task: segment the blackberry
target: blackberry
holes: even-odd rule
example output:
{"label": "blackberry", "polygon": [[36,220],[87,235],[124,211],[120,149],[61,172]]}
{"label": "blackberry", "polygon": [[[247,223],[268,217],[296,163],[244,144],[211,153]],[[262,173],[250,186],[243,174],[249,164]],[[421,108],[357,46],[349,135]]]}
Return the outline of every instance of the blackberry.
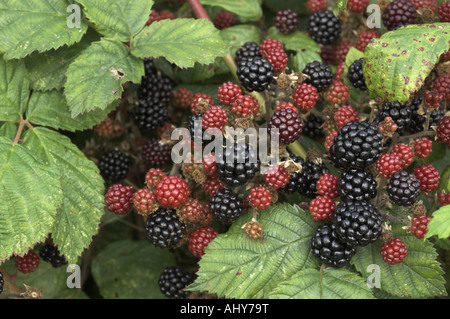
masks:
{"label": "blackberry", "polygon": [[273,20],[275,26],[281,33],[288,34],[296,30],[297,30],[299,21],[297,13],[291,9],[287,9],[279,11],[278,11],[274,19]]}
{"label": "blackberry", "polygon": [[149,99],[140,100],[133,110],[133,118],[137,126],[142,129],[145,130],[153,131],[157,129],[162,126],[168,117],[168,110],[165,103],[157,98],[147,98]]}
{"label": "blackberry", "polygon": [[335,216],[336,231],[341,241],[353,245],[365,246],[376,241],[382,232],[382,227],[383,219],[381,215],[374,205],[367,201],[350,201],[352,200],[341,203],[336,209]]}
{"label": "blackberry", "polygon": [[218,171],[218,175],[221,181],[225,182],[228,186],[233,187],[239,186],[245,184],[255,176],[259,170],[260,166],[260,161],[258,157],[257,151],[252,148],[249,144],[243,143],[235,143],[228,146],[225,139],[223,152],[216,152],[216,164]]}
{"label": "blackberry", "polygon": [[154,58],[145,58],[144,61],[145,75],[149,75],[154,73],[154,66],[153,61],[154,63]]}
{"label": "blackberry", "polygon": [[311,114],[307,116],[304,126],[303,132],[302,134],[311,138],[321,138],[325,136],[324,131],[323,133],[322,125],[324,124],[324,120],[323,119],[312,114]]}
{"label": "blackberry", "polygon": [[3,291],[4,281],[3,277],[3,273],[1,271],[0,274],[0,295]]}
{"label": "blackberry", "polygon": [[232,191],[228,189],[222,188],[215,193],[211,198],[209,204],[210,209],[214,218],[222,223],[229,224],[236,220],[243,212],[244,205],[243,200],[239,198],[237,194]]}
{"label": "blackberry", "polygon": [[[412,105],[411,108],[412,113],[410,125],[408,129],[411,133],[415,133],[420,132],[424,130],[424,125],[426,121],[426,118],[417,112],[419,108],[420,104],[418,105]],[[442,108],[438,108],[433,110],[429,113],[430,118],[429,123],[428,130],[432,129],[433,126],[437,126],[438,124],[444,117],[445,112]]]}
{"label": "blackberry", "polygon": [[260,53],[259,52],[260,48],[258,44],[255,42],[246,42],[244,45],[237,50],[235,56],[235,60],[236,64],[240,64],[240,62],[249,59],[247,58],[261,57]]}
{"label": "blackberry", "polygon": [[325,224],[320,226],[319,226],[312,238],[311,243],[312,254],[323,263],[328,266],[336,268],[340,268],[348,264],[353,256],[356,252],[356,248],[352,245],[342,242],[338,237],[336,231],[336,226],[333,224]]}
{"label": "blackberry", "polygon": [[139,88],[138,93],[139,98],[145,100],[152,99],[156,99],[162,102],[164,106],[168,105],[171,101],[173,97],[173,86],[171,81],[168,77],[161,76],[155,73],[150,73],[143,77],[141,84]]}
{"label": "blackberry", "polygon": [[279,135],[279,139],[280,143],[287,145],[292,143],[298,139],[302,135],[304,125],[298,114],[290,108],[284,108],[274,112],[272,116],[269,120],[267,126],[270,134],[272,134],[276,129]]}
{"label": "blackberry", "polygon": [[381,109],[377,114],[376,121],[379,122],[383,121],[387,117],[391,117],[393,121],[397,124],[398,127],[396,131],[400,134],[404,133],[406,128],[410,126],[411,120],[412,111],[410,106],[405,103],[395,102],[384,102]]}
{"label": "blackberry", "polygon": [[408,0],[394,0],[393,2],[389,3],[383,12],[382,17],[383,23],[389,31],[390,31],[397,27],[414,23],[417,16],[416,8],[413,3]]}
{"label": "blackberry", "polygon": [[154,246],[162,248],[170,248],[178,245],[186,234],[186,225],[178,216],[175,209],[167,209],[163,207],[159,207],[157,211],[148,216],[145,223],[145,228],[147,239],[151,241]]}
{"label": "blackberry", "polygon": [[382,143],[383,135],[378,132],[378,128],[376,124],[364,122],[348,122],[343,128],[339,130],[337,135],[334,139],[334,143],[330,148],[330,158],[335,165],[339,168],[348,168],[364,169],[375,163],[377,159],[383,151],[383,145]]}
{"label": "blackberry", "polygon": [[166,297],[176,299],[183,299],[188,298],[189,292],[184,290],[189,285],[194,282],[195,278],[195,274],[190,273],[180,266],[173,266],[171,267],[164,268],[158,279],[158,283],[160,290]]}
{"label": "blackberry", "polygon": [[47,262],[51,263],[54,268],[57,268],[64,265],[68,263],[64,255],[61,255],[59,250],[56,247],[49,244],[45,244],[41,249],[39,253],[39,256],[46,262]]}
{"label": "blackberry", "polygon": [[316,162],[306,161],[304,167],[304,171],[305,169],[304,175],[306,179],[306,183],[304,184],[302,189],[300,189],[300,194],[306,196],[304,197],[313,198],[318,195],[317,188],[317,182],[321,176],[325,174],[330,172],[328,168],[321,162]]}
{"label": "blackberry", "polygon": [[316,42],[320,44],[327,45],[332,44],[337,41],[341,32],[341,23],[339,18],[335,16],[333,12],[329,10],[323,10],[312,13],[309,17],[307,27],[309,33],[312,39]]}
{"label": "blackberry", "polygon": [[264,58],[260,57],[254,57],[243,60],[237,65],[237,69],[236,73],[240,82],[244,87],[247,91],[251,92],[255,91],[260,92],[264,91],[270,84],[273,80],[274,73],[274,69],[272,65]]}
{"label": "blackberry", "polygon": [[413,205],[420,193],[420,183],[416,176],[405,171],[398,171],[392,176],[387,187],[387,192],[389,197],[396,205],[401,206],[408,206]]}
{"label": "blackberry", "polygon": [[202,145],[209,143],[209,141],[205,140],[204,142],[203,138],[205,131],[202,127],[202,121],[203,113],[196,113],[189,117],[187,127],[190,137],[191,141],[195,143],[198,143],[198,145]]}
{"label": "blackberry", "polygon": [[[300,171],[291,173],[290,176],[288,184],[283,188],[279,189],[282,191],[288,193],[292,193],[299,192],[304,189],[307,183],[309,175],[305,172],[308,171],[304,168],[305,166],[305,162],[303,158],[299,156],[295,156],[294,154],[289,154],[290,159],[296,163],[301,164],[302,168]],[[284,161],[288,159],[284,158],[281,160]]]}
{"label": "blackberry", "polygon": [[163,144],[159,138],[152,138],[144,144],[141,153],[142,158],[147,166],[154,168],[162,167],[169,163],[171,159],[171,145],[164,143]]}
{"label": "blackberry", "polygon": [[360,58],[352,63],[348,68],[347,77],[354,87],[364,91],[368,89],[365,83],[365,80],[363,72],[363,66],[364,58]]}
{"label": "blackberry", "polygon": [[338,193],[342,201],[350,200],[355,201],[368,201],[376,196],[377,192],[377,183],[370,172],[365,171],[356,169],[351,169],[349,170],[343,171],[341,175],[338,179]]}
{"label": "blackberry", "polygon": [[126,155],[120,151],[116,150],[112,150],[104,154],[99,158],[98,163],[98,167],[102,176],[107,179],[113,182],[119,181],[127,176],[128,171],[130,163],[130,158]]}
{"label": "blackberry", "polygon": [[327,89],[331,85],[333,78],[333,74],[331,68],[327,65],[321,62],[317,61],[312,62],[307,64],[303,70],[302,73],[309,77],[305,80],[305,83],[313,85],[317,90],[317,92],[321,92]]}

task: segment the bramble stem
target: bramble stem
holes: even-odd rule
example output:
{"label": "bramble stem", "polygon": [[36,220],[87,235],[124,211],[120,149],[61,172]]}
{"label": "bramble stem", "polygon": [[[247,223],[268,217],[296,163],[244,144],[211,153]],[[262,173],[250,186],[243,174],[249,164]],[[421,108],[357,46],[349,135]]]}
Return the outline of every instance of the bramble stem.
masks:
{"label": "bramble stem", "polygon": [[307,152],[306,151],[300,144],[298,141],[295,141],[287,146],[288,149],[297,156],[301,156],[304,159],[306,159]]}

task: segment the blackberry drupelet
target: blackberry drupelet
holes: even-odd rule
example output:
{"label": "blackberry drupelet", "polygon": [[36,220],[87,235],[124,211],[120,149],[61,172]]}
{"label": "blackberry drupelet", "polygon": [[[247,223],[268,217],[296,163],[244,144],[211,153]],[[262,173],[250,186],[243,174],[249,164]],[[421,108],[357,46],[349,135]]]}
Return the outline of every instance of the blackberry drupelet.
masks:
{"label": "blackberry drupelet", "polygon": [[237,194],[232,191],[228,189],[222,188],[215,193],[211,198],[209,204],[210,209],[214,218],[215,219],[225,224],[229,224],[236,220],[243,212],[244,204]]}
{"label": "blackberry drupelet", "polygon": [[257,151],[252,148],[249,144],[239,143],[234,142],[227,146],[227,140],[225,140],[223,152],[216,152],[216,163],[219,179],[228,185],[228,186],[233,187],[239,186],[245,184],[255,176],[259,170],[260,166],[260,161],[258,157]]}
{"label": "blackberry drupelet", "polygon": [[347,77],[354,87],[364,91],[368,89],[365,83],[365,78],[363,72],[363,64],[364,58],[360,58],[352,63],[348,68]]}
{"label": "blackberry drupelet", "polygon": [[308,115],[304,124],[303,135],[307,136],[311,138],[321,138],[325,136],[324,131],[323,133],[322,125],[324,124],[324,120],[323,119],[312,114],[311,114],[309,115]]}
{"label": "blackberry drupelet", "polygon": [[153,131],[157,129],[163,125],[166,121],[168,117],[168,110],[165,103],[157,98],[149,98],[138,101],[140,102],[134,107],[133,113],[133,118],[137,126],[141,129],[146,130]]}
{"label": "blackberry drupelet", "polygon": [[170,267],[164,268],[158,279],[158,283],[160,290],[166,297],[176,299],[184,299],[188,297],[189,293],[190,292],[183,290],[188,286],[194,281],[196,277],[195,274],[190,273],[180,266],[174,266]]}
{"label": "blackberry drupelet", "polygon": [[175,209],[167,209],[163,207],[159,207],[157,211],[148,216],[145,223],[145,228],[147,239],[151,241],[154,246],[162,248],[171,248],[179,244],[180,242],[186,234],[186,225],[178,216]]}
{"label": "blackberry drupelet", "polygon": [[305,83],[313,85],[317,90],[317,92],[321,92],[327,89],[331,85],[333,78],[333,74],[331,68],[327,65],[321,62],[317,61],[312,62],[307,64],[303,70],[302,73],[309,77],[305,80]]}
{"label": "blackberry drupelet", "polygon": [[398,128],[397,127],[396,133],[403,134],[409,125],[410,127],[412,110],[410,106],[405,103],[395,102],[384,102],[381,109],[377,114],[376,121],[379,122],[383,121],[387,117],[391,117],[393,121],[397,124]]}
{"label": "blackberry drupelet", "polygon": [[330,158],[335,165],[339,168],[350,169],[348,168],[364,169],[375,163],[377,159],[381,154],[383,150],[383,135],[378,132],[378,128],[376,124],[364,122],[349,122],[340,130],[334,139],[334,143],[330,148]]}
{"label": "blackberry drupelet", "polygon": [[383,219],[379,211],[369,201],[350,201],[352,200],[341,203],[336,209],[334,220],[335,220],[337,234],[341,241],[353,245],[365,246],[376,241],[382,232],[382,227]]}
{"label": "blackberry drupelet", "polygon": [[127,175],[130,163],[130,158],[122,152],[117,150],[113,150],[104,154],[99,158],[98,163],[98,167],[102,176],[107,179],[113,182],[116,182],[126,177]]}
{"label": "blackberry drupelet", "polygon": [[356,248],[352,245],[342,242],[338,237],[336,231],[336,226],[333,224],[326,224],[319,226],[311,241],[312,254],[323,263],[328,266],[336,268],[340,268],[348,264],[353,256],[356,252]]}
{"label": "blackberry drupelet", "polygon": [[420,183],[416,176],[405,171],[397,171],[391,178],[387,187],[387,192],[389,197],[396,205],[401,206],[409,206],[414,204],[416,200],[420,193]]}
{"label": "blackberry drupelet", "polygon": [[265,90],[269,86],[273,80],[274,73],[274,69],[272,65],[264,58],[260,57],[254,57],[243,60],[237,65],[237,69],[236,73],[239,80],[246,90],[250,92],[256,91],[261,92]]}
{"label": "blackberry drupelet", "polygon": [[138,93],[139,98],[145,100],[152,99],[156,99],[162,102],[164,106],[168,105],[171,101],[173,97],[173,86],[171,80],[168,78],[154,73],[150,73],[143,77],[141,84],[139,88]]}
{"label": "blackberry drupelet", "polygon": [[236,64],[240,64],[240,62],[249,59],[247,58],[261,57],[260,53],[259,52],[260,48],[258,44],[255,42],[246,42],[244,45],[237,50],[235,56],[235,60]]}
{"label": "blackberry drupelet", "polygon": [[343,171],[338,180],[338,193],[342,201],[350,200],[355,201],[368,201],[376,196],[377,192],[377,183],[370,172],[367,172],[363,170],[353,169]]}
{"label": "blackberry drupelet", "polygon": [[64,265],[68,263],[64,255],[61,255],[59,250],[56,247],[49,244],[45,244],[41,249],[39,253],[39,256],[45,261],[51,263],[54,268],[57,268]]}
{"label": "blackberry drupelet", "polygon": [[333,12],[329,10],[323,10],[312,13],[309,17],[307,28],[310,35],[312,39],[316,42],[320,44],[327,45],[332,44],[337,41],[341,32],[341,23],[339,18],[335,16]]}

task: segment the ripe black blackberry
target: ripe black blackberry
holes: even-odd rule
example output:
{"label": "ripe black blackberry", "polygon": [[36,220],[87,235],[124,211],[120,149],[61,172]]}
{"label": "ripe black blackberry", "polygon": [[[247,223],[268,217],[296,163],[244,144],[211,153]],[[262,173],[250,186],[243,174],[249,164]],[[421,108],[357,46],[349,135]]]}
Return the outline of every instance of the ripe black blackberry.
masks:
{"label": "ripe black blackberry", "polygon": [[260,53],[259,52],[260,48],[258,44],[255,42],[246,42],[245,44],[236,51],[235,57],[235,61],[238,66],[242,60],[243,61],[249,58],[260,57],[261,57]]}
{"label": "ripe black blackberry", "polygon": [[303,70],[302,73],[309,77],[305,80],[305,83],[313,85],[317,90],[319,92],[326,90],[330,85],[333,79],[333,74],[331,68],[327,65],[319,61],[314,61],[307,64]]}
{"label": "ripe black blackberry", "polygon": [[386,27],[390,31],[397,27],[404,25],[410,24],[414,24],[415,20],[417,16],[416,8],[413,3],[408,0],[395,0],[389,4],[384,10],[382,16],[383,23]]}
{"label": "ripe black blackberry", "polygon": [[149,75],[154,73],[154,63],[153,65],[154,59],[152,58],[145,58],[144,61],[145,75]]}
{"label": "ripe black blackberry", "polygon": [[99,158],[98,163],[98,167],[102,176],[107,179],[113,182],[116,182],[126,177],[127,175],[130,163],[130,158],[122,152],[117,150],[113,150],[104,154]]}
{"label": "ripe black blackberry", "polygon": [[186,234],[186,225],[178,216],[175,209],[168,209],[160,206],[157,211],[148,216],[145,223],[145,228],[147,239],[151,241],[154,246],[162,248],[172,248],[179,244]]}
{"label": "ripe black blackberry", "polygon": [[189,293],[190,292],[183,290],[192,283],[193,283],[196,277],[195,274],[186,271],[183,267],[179,266],[174,266],[170,267],[164,268],[158,279],[158,283],[160,290],[166,297],[176,299],[184,299],[188,297]]}
{"label": "ripe black blackberry", "polygon": [[[290,178],[288,183],[285,187],[280,189],[280,190],[284,192],[289,193],[301,192],[306,186],[308,181],[309,173],[309,171],[307,174],[307,169],[304,168],[305,164],[305,162],[303,158],[290,153],[289,158],[296,163],[300,164],[303,168],[297,172],[294,172],[290,174]],[[283,157],[282,161],[286,161],[288,159],[284,158]]]}
{"label": "ripe black blackberry", "polygon": [[[411,104],[410,109],[411,107],[411,121],[407,131],[414,133],[420,132],[424,130],[424,125],[426,121],[426,117],[418,113],[423,97],[416,97]],[[438,122],[443,119],[445,113],[442,108],[438,108],[432,110],[429,114],[430,117],[428,129],[429,131],[433,126],[437,126]]]}
{"label": "ripe black blackberry", "polygon": [[404,133],[407,127],[410,126],[411,121],[411,117],[412,111],[410,106],[405,103],[395,102],[384,102],[380,111],[377,113],[376,122],[381,122],[387,117],[391,117],[393,121],[397,124],[398,128],[397,128],[396,132],[400,134],[400,135]]}
{"label": "ripe black blackberry", "polygon": [[68,263],[64,255],[61,255],[59,250],[56,247],[49,244],[45,244],[41,249],[39,253],[39,256],[45,261],[51,263],[54,268],[57,268]]}
{"label": "ripe black blackberry", "polygon": [[168,117],[168,110],[165,103],[157,98],[149,98],[140,100],[133,110],[133,118],[135,122],[140,129],[145,130],[153,131],[159,128],[164,124]]}
{"label": "ripe black blackberry", "polygon": [[152,138],[144,144],[141,153],[142,158],[147,165],[152,168],[159,168],[164,166],[170,162],[171,158],[171,145],[164,143],[158,138]]}
{"label": "ripe black blackberry", "polygon": [[162,102],[164,106],[168,105],[171,101],[173,97],[173,86],[171,81],[169,78],[159,75],[155,73],[146,74],[143,78],[138,91],[138,95],[140,99],[145,100],[152,99],[156,99]]}
{"label": "ripe black blackberry", "polygon": [[367,201],[345,201],[338,206],[334,216],[336,227],[336,232],[341,241],[353,245],[357,245],[364,246],[377,240],[381,233],[382,229],[383,218],[374,205]]}
{"label": "ripe black blackberry", "polygon": [[298,29],[298,25],[299,21],[297,13],[291,9],[287,9],[279,11],[278,11],[274,19],[273,20],[275,26],[281,33],[288,34]]}
{"label": "ripe black blackberry", "polygon": [[320,138],[324,137],[324,133],[322,127],[323,123],[324,125],[324,120],[320,117],[316,117],[315,115],[311,114],[309,115],[308,115],[304,124],[303,133],[301,134],[312,138]]}
{"label": "ripe black blackberry", "polygon": [[3,273],[1,271],[0,274],[0,295],[3,291],[4,281],[3,277]]}
{"label": "ripe black blackberry", "polygon": [[367,172],[363,170],[353,169],[343,171],[338,180],[338,193],[342,201],[346,201],[350,200],[355,201],[368,201],[376,196],[377,192],[377,183],[370,172]]}
{"label": "ripe black blackberry", "polygon": [[405,171],[397,171],[390,179],[387,188],[387,192],[389,197],[396,205],[401,206],[409,206],[414,204],[416,200],[420,193],[420,183],[416,176]]}
{"label": "ripe black blackberry", "polygon": [[339,130],[337,135],[334,139],[334,143],[330,148],[330,158],[335,165],[339,168],[350,169],[348,168],[364,169],[373,164],[374,164],[383,151],[383,136],[380,132],[379,134],[377,125],[373,123],[361,122],[348,122],[343,128]]}
{"label": "ripe black blackberry", "polygon": [[316,42],[320,44],[327,45],[332,44],[337,41],[341,32],[341,23],[339,18],[335,16],[333,12],[329,10],[322,10],[314,13],[309,16],[307,28],[310,35],[312,39]]}
{"label": "ripe black blackberry", "polygon": [[232,143],[228,146],[225,139],[223,152],[216,152],[216,163],[219,179],[231,187],[234,187],[242,185],[246,183],[254,177],[259,170],[260,166],[260,161],[258,157],[257,151],[252,148],[249,144],[243,143]]}
{"label": "ripe black blackberry", "polygon": [[306,161],[304,167],[304,171],[305,169],[304,175],[306,182],[303,188],[299,191],[301,195],[310,198],[314,198],[318,195],[317,188],[317,182],[321,176],[325,174],[330,172],[328,168],[320,161],[313,162],[311,161]]}
{"label": "ripe black blackberry", "polygon": [[237,194],[230,190],[225,188],[222,188],[215,193],[211,198],[209,203],[209,207],[211,211],[214,218],[215,219],[225,224],[229,224],[236,220],[242,213],[244,204]]}
{"label": "ripe black blackberry", "polygon": [[324,224],[319,226],[311,241],[312,254],[323,263],[328,266],[336,268],[340,268],[348,264],[353,256],[356,252],[356,248],[352,245],[342,242],[338,237],[336,231],[336,226],[333,224]]}
{"label": "ripe black blackberry", "polygon": [[236,73],[239,80],[246,90],[250,92],[256,91],[261,92],[265,90],[269,86],[273,80],[274,70],[273,66],[269,63],[267,59],[260,57],[251,57],[253,58],[248,58],[241,61],[237,64],[237,69]]}
{"label": "ripe black blackberry", "polygon": [[347,77],[354,87],[364,91],[368,89],[365,83],[365,78],[363,72],[363,66],[364,58],[360,58],[352,63],[348,68]]}

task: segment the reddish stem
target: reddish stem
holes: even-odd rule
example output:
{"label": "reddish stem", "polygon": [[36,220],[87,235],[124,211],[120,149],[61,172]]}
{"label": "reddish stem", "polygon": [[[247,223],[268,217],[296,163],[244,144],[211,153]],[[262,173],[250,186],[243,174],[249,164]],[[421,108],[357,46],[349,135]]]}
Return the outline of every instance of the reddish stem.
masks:
{"label": "reddish stem", "polygon": [[198,19],[199,18],[204,18],[210,20],[211,20],[201,3],[200,4],[199,0],[187,0],[187,1],[191,7]]}

